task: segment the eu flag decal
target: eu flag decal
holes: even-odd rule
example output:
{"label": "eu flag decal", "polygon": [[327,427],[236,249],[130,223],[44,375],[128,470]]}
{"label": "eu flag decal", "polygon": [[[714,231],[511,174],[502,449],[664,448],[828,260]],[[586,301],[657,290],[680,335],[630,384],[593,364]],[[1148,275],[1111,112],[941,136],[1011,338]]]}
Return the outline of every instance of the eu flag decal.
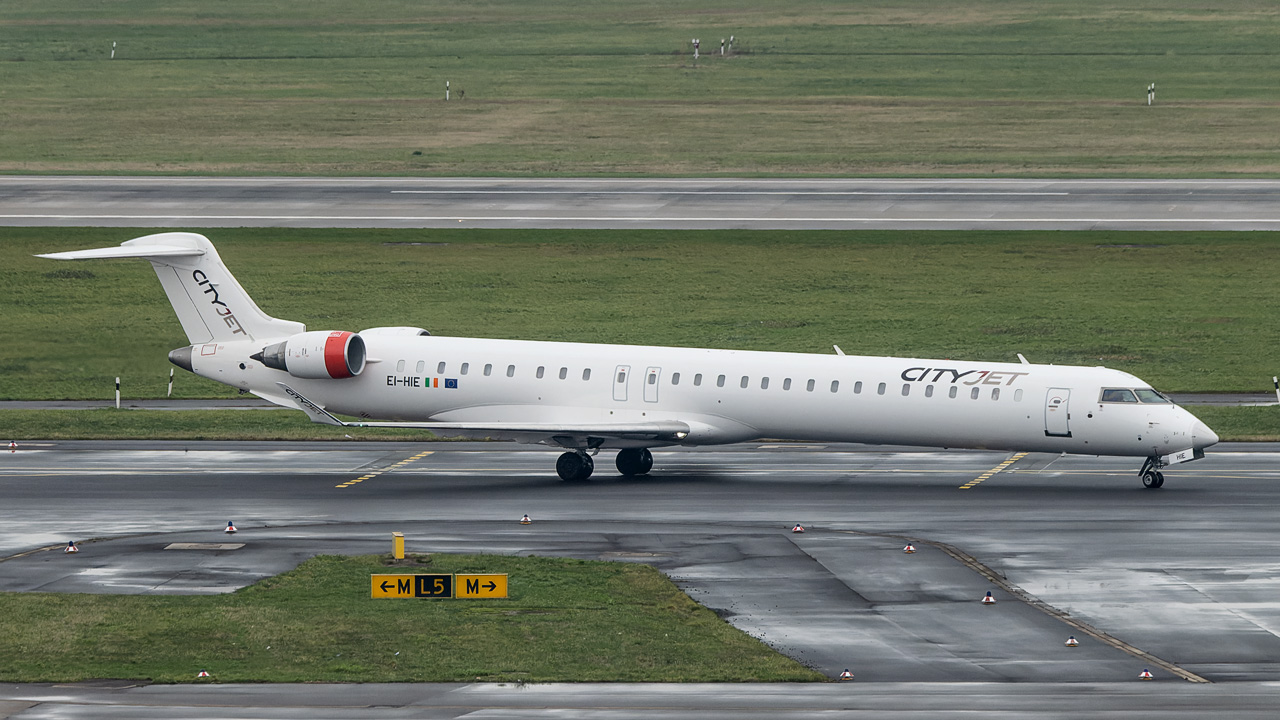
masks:
{"label": "eu flag decal", "polygon": [[447,389],[457,389],[458,385],[458,380],[455,378],[448,378],[444,380],[444,387]]}

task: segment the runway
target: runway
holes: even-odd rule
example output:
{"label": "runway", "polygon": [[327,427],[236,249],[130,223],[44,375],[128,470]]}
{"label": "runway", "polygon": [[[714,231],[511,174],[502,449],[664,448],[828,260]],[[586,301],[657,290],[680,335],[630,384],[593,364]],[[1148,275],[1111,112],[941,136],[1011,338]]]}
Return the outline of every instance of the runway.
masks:
{"label": "runway", "polygon": [[[1132,460],[1029,455],[967,490],[959,489],[1007,460],[1003,452],[923,451],[891,447],[751,444],[708,449],[656,451],[652,477],[625,479],[608,472],[604,457],[591,483],[563,484],[553,474],[554,453],[543,449],[491,444],[80,442],[31,443],[0,461],[0,555],[13,558],[0,563],[0,590],[134,593],[225,592],[324,552],[386,552],[391,530],[406,532],[410,551],[476,551],[554,555],[651,563],[733,624],[831,676],[848,666],[858,679],[850,684],[812,686],[500,685],[138,687],[0,686],[0,708],[21,717],[458,717],[487,711],[497,715],[796,717],[825,712],[839,716],[946,717],[981,711],[991,716],[1075,716],[1114,711],[1132,717],[1269,716],[1280,703],[1280,530],[1273,521],[1280,490],[1277,444],[1216,446],[1205,460],[1169,469],[1163,490],[1142,489]],[[235,550],[164,550],[174,542],[226,542],[222,529],[231,518],[240,530]],[[71,539],[99,538],[69,557],[56,550]],[[1140,684],[1136,674],[1149,665],[1158,679]],[[990,589],[999,603],[985,608],[977,600]],[[1068,633],[1085,640],[1077,649],[1062,646]],[[918,544],[918,554],[902,554],[904,537]]]}
{"label": "runway", "polygon": [[1280,180],[697,179],[291,178],[110,177],[0,176],[0,226],[201,227],[290,227],[417,228],[470,227],[491,228],[848,229],[1231,230],[1280,230]]}

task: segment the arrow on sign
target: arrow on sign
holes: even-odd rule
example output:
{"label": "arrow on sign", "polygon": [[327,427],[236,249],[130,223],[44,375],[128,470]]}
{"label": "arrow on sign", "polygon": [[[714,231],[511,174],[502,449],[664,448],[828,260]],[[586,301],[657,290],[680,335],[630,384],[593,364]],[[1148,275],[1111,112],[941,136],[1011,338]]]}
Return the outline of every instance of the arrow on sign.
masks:
{"label": "arrow on sign", "polygon": [[389,587],[390,583],[386,581],[383,581],[380,585],[381,589],[385,592],[389,591]]}
{"label": "arrow on sign", "polygon": [[486,585],[481,586],[491,591],[495,590],[497,586],[495,582],[491,581]]}

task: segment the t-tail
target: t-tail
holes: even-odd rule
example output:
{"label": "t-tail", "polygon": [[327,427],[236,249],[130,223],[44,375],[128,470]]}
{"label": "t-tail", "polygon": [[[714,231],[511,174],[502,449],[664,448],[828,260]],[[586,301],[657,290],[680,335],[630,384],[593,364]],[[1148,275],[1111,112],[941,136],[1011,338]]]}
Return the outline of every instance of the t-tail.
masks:
{"label": "t-tail", "polygon": [[271,317],[261,310],[225,266],[211,242],[199,233],[169,232],[144,236],[124,242],[121,246],[38,255],[44,258],[67,260],[141,258],[150,261],[182,325],[191,345],[288,337],[305,331],[305,324]]}

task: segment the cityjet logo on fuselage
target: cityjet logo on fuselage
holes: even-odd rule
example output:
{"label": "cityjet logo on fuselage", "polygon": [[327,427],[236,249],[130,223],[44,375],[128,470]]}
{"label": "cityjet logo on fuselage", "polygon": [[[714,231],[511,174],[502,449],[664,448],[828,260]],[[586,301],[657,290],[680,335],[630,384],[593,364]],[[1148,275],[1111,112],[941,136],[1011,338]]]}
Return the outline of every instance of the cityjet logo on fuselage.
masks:
{"label": "cityjet logo on fuselage", "polygon": [[215,312],[222,317],[227,326],[232,329],[232,334],[248,335],[242,327],[230,308],[224,302],[220,300],[218,292],[205,273],[200,270],[194,270],[192,276],[199,286],[204,286],[203,293],[212,295],[210,302],[214,307]]}
{"label": "cityjet logo on fuselage", "polygon": [[976,370],[961,371],[949,368],[936,368],[915,367],[904,370],[901,374],[901,378],[908,382],[922,382],[926,381],[935,383],[948,382],[952,384],[973,385],[1011,385],[1020,377],[1031,374],[1027,372]]}

